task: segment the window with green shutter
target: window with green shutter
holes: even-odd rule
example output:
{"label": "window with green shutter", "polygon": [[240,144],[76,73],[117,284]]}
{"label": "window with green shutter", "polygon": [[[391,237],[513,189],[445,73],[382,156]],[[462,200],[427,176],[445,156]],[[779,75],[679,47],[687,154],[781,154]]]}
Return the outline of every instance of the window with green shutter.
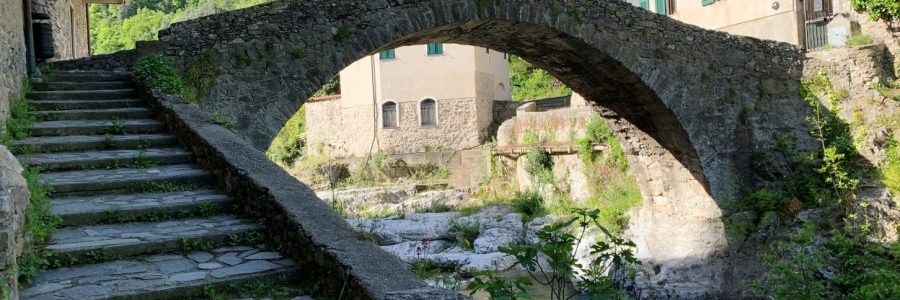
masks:
{"label": "window with green shutter", "polygon": [[655,0],[656,2],[656,11],[657,13],[667,15],[668,13],[667,9],[667,5],[666,1],[668,0]]}
{"label": "window with green shutter", "polygon": [[391,49],[383,51],[379,54],[379,59],[383,60],[394,59],[396,58],[395,49]]}
{"label": "window with green shutter", "polygon": [[650,6],[649,4],[649,0],[640,0],[640,7],[649,10]]}
{"label": "window with green shutter", "polygon": [[716,2],[716,0],[701,0],[702,5],[705,6],[710,5]]}
{"label": "window with green shutter", "polygon": [[444,53],[443,48],[443,44],[441,43],[429,43],[427,46],[427,54],[430,55],[440,55]]}

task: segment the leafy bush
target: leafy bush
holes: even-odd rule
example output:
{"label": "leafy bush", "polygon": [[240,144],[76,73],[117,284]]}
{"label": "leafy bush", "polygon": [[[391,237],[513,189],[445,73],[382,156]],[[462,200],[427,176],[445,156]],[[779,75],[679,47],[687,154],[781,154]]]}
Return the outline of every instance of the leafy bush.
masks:
{"label": "leafy bush", "polygon": [[751,286],[758,294],[771,296],[777,299],[895,299],[900,298],[900,243],[895,242],[890,248],[878,243],[868,241],[864,234],[855,233],[859,228],[846,227],[834,230],[830,238],[816,239],[818,227],[812,223],[806,223],[801,230],[791,236],[789,240],[774,243],[769,251],[760,256],[761,262],[770,269],[761,279],[751,282]]}
{"label": "leafy bush", "polygon": [[526,220],[530,220],[536,217],[544,216],[547,212],[544,206],[544,200],[542,195],[536,191],[529,191],[527,192],[518,192],[512,201],[512,209],[516,212],[522,214]]}
{"label": "leafy bush", "polygon": [[881,168],[881,174],[882,180],[885,184],[892,192],[896,196],[900,198],[900,144],[895,140],[891,140],[891,141],[887,148],[887,154],[886,159]]}
{"label": "leafy bush", "polygon": [[[537,233],[539,240],[535,245],[520,245],[512,244],[499,248],[500,252],[516,257],[516,265],[525,269],[537,283],[549,287],[552,299],[561,300],[570,298],[569,294],[589,293],[593,299],[616,298],[624,298],[620,291],[615,289],[608,274],[612,269],[641,263],[634,256],[633,250],[635,244],[613,235],[598,222],[600,217],[598,209],[590,211],[577,209],[572,212],[575,216],[565,222],[546,227]],[[490,293],[492,299],[516,299],[516,289],[520,290],[524,283],[510,282],[488,275],[488,282],[474,281],[468,287],[472,295],[479,290],[485,290]],[[591,255],[596,258],[587,266],[581,266],[574,257],[574,250],[580,246],[586,232],[592,228],[605,233],[605,239],[596,241],[591,247]],[[565,286],[574,279],[576,274],[582,274],[579,291],[567,291]],[[514,298],[501,298],[509,296],[513,294]]]}
{"label": "leafy bush", "polygon": [[501,277],[497,277],[493,272],[485,271],[475,273],[476,276],[467,288],[471,290],[470,295],[474,295],[478,291],[482,290],[488,293],[492,300],[516,300],[522,298],[526,298],[529,296],[525,288],[534,284],[525,277],[520,277],[515,280],[511,281]]}
{"label": "leafy bush", "polygon": [[531,145],[526,154],[526,161],[525,170],[534,177],[537,183],[546,184],[554,184],[556,180],[553,170],[553,166],[554,164],[552,158],[548,152],[538,145]]}
{"label": "leafy bush", "polygon": [[853,8],[858,11],[867,13],[872,20],[877,20],[892,21],[900,18],[900,1],[892,0],[851,0],[850,3]]}
{"label": "leafy bush", "polygon": [[162,55],[152,55],[140,59],[134,65],[132,70],[133,76],[140,83],[160,88],[164,93],[178,95],[182,96],[186,100],[193,98],[186,96],[187,91],[185,83],[175,67],[175,62],[173,58]]}

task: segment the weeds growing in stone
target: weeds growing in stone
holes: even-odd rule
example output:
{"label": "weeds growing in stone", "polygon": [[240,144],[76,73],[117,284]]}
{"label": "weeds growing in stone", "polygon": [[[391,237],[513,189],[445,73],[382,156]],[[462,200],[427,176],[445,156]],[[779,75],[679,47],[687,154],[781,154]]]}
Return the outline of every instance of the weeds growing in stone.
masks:
{"label": "weeds growing in stone", "polygon": [[456,242],[459,247],[466,249],[474,249],[474,241],[479,237],[480,233],[480,224],[476,223],[466,223],[454,222],[451,225],[450,232],[456,235]]}
{"label": "weeds growing in stone", "polygon": [[[25,221],[24,225],[25,243],[22,254],[16,262],[10,264],[6,277],[21,282],[27,286],[40,270],[46,267],[49,263],[46,252],[42,249],[49,241],[51,236],[61,222],[60,218],[52,214],[49,196],[53,189],[42,181],[37,169],[30,166],[26,162],[22,162],[24,170],[22,174],[25,179],[31,196],[29,204],[25,211]],[[19,93],[10,94],[9,114],[0,133],[0,143],[11,149],[12,140],[27,138],[30,134],[29,129],[34,120],[34,116],[30,112],[34,111],[34,107],[29,103],[26,95],[31,91],[30,78],[23,78]],[[12,150],[23,151],[30,151],[31,149],[20,148]]]}

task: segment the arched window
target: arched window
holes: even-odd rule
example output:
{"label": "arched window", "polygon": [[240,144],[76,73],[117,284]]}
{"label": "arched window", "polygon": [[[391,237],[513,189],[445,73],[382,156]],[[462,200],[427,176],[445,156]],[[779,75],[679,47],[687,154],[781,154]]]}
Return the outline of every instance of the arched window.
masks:
{"label": "arched window", "polygon": [[382,126],[385,128],[394,128],[398,127],[398,121],[397,104],[394,102],[387,102],[382,105],[382,122],[383,120]]}
{"label": "arched window", "polygon": [[435,100],[431,99],[426,99],[420,102],[420,121],[421,125],[426,126],[430,126],[437,125],[436,104]]}

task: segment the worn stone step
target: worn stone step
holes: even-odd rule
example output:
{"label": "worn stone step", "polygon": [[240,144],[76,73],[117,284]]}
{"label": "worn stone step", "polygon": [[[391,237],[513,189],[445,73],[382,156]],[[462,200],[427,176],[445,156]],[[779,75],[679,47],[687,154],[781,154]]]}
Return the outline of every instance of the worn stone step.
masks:
{"label": "worn stone step", "polygon": [[215,176],[208,171],[193,165],[169,165],[149,168],[127,168],[92,170],[55,172],[42,173],[42,178],[53,190],[54,195],[63,195],[76,193],[81,194],[109,191],[130,190],[140,189],[150,183],[162,183],[195,184],[203,185],[212,184],[215,180]]}
{"label": "worn stone step", "polygon": [[126,108],[94,109],[60,110],[36,111],[30,113],[40,120],[102,120],[125,119],[144,119],[153,117],[153,112],[149,108],[143,107],[128,107]]}
{"label": "worn stone step", "polygon": [[46,249],[53,251],[63,264],[84,262],[86,260],[93,262],[104,261],[140,255],[188,250],[232,243],[242,243],[247,236],[257,235],[256,242],[262,242],[261,226],[230,215],[218,215],[213,217],[181,219],[158,222],[137,222],[116,224],[63,227],[56,231]]}
{"label": "worn stone step", "polygon": [[136,90],[132,89],[117,89],[115,90],[83,90],[61,91],[35,91],[28,94],[28,98],[34,100],[102,100],[121,99],[134,98],[138,96]]}
{"label": "worn stone step", "polygon": [[109,149],[131,149],[156,147],[176,146],[178,142],[175,136],[167,134],[136,134],[134,135],[92,135],[58,136],[32,137],[14,141],[12,143],[14,149],[18,149],[20,153],[41,153]]}
{"label": "worn stone step", "polygon": [[98,82],[121,81],[132,81],[132,76],[128,73],[97,72],[56,72],[45,76],[45,81],[52,82]]}
{"label": "worn stone step", "polygon": [[140,165],[144,167],[160,165],[182,164],[192,162],[193,154],[182,148],[150,148],[146,149],[102,150],[98,151],[64,152],[20,155],[19,158],[28,163],[28,165],[45,171],[70,170],[80,170]]}
{"label": "worn stone step", "polygon": [[109,81],[107,82],[53,82],[33,83],[33,89],[36,91],[50,91],[73,90],[98,90],[121,89],[130,89],[134,88],[134,84],[130,81]]}
{"label": "worn stone step", "polygon": [[300,270],[296,263],[274,252],[267,252],[263,249],[247,247],[225,247],[206,252],[197,252],[186,255],[180,254],[162,254],[127,260],[119,260],[110,262],[46,270],[38,274],[31,286],[22,292],[23,299],[46,300],[79,299],[89,300],[98,299],[182,299],[203,296],[203,287],[208,284],[217,287],[260,280],[264,281],[276,279],[280,277],[295,278]]}
{"label": "worn stone step", "polygon": [[142,133],[158,133],[165,130],[164,123],[151,119],[131,119],[118,121],[108,120],[72,120],[35,122],[30,128],[31,136],[50,136],[73,135],[93,135],[110,133],[111,134]]}
{"label": "worn stone step", "polygon": [[114,222],[121,220],[148,218],[155,216],[167,216],[189,214],[204,214],[225,211],[229,211],[233,203],[233,199],[226,195],[215,190],[205,188],[196,190],[173,192],[105,195],[55,198],[50,200],[53,214],[62,217],[62,226],[83,225]]}
{"label": "worn stone step", "polygon": [[115,99],[111,100],[52,100],[28,101],[38,110],[46,111],[51,110],[67,110],[90,109],[126,108],[129,107],[140,107],[145,106],[145,101],[138,99]]}

